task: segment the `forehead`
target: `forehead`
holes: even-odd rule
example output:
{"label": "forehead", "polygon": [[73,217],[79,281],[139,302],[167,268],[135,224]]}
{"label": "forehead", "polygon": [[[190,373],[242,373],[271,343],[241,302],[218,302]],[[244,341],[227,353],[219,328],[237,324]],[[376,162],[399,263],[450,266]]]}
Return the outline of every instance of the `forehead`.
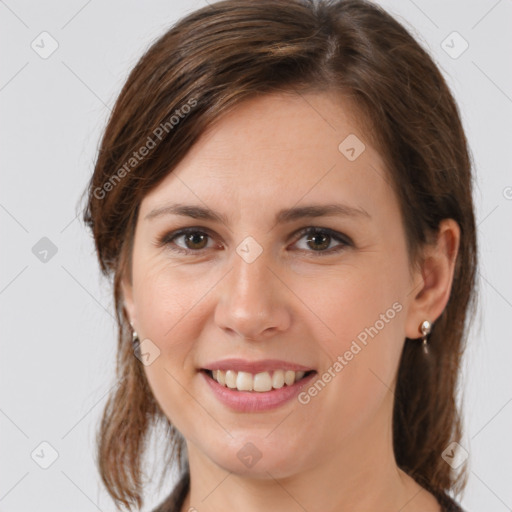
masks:
{"label": "forehead", "polygon": [[311,204],[340,202],[353,207],[361,207],[370,213],[395,200],[383,161],[358,119],[358,114],[351,105],[328,93],[315,93],[305,94],[292,93],[268,95],[248,100],[237,106],[207,130],[173,171],[143,199],[140,214],[147,215],[152,209],[174,202],[208,205],[212,209],[223,211],[234,220],[242,215],[258,217],[266,210],[270,213],[298,203]]}

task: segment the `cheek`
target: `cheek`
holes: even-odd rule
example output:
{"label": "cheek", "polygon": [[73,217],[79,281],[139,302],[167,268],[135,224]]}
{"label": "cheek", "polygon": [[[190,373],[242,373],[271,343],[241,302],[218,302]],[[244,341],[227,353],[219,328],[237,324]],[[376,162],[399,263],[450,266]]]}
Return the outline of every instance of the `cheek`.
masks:
{"label": "cheek", "polygon": [[[404,338],[404,323],[405,309],[401,301],[401,286],[396,264],[386,266],[382,261],[375,264],[355,269],[351,272],[344,272],[324,283],[324,292],[320,293],[317,287],[302,292],[322,321],[316,337],[322,345],[327,358],[322,369],[327,372],[319,376],[326,384],[327,393],[322,390],[323,398],[343,421],[348,429],[357,428],[363,422],[374,415],[392,386],[398,365]],[[340,431],[338,435],[343,436],[346,432]]]}
{"label": "cheek", "polygon": [[134,258],[133,286],[140,340],[150,340],[152,349],[157,354],[152,363],[143,367],[154,397],[168,418],[171,418],[178,428],[188,415],[187,411],[194,410],[192,397],[185,390],[189,387],[190,371],[196,371],[192,367],[190,355],[193,345],[192,340],[198,339],[200,326],[197,316],[201,308],[201,294],[196,281],[185,278],[165,261],[153,259]]}
{"label": "cheek", "polygon": [[397,266],[392,264],[387,270],[382,262],[371,263],[369,258],[365,264],[339,270],[334,270],[317,277],[314,281],[305,281],[293,289],[299,297],[304,297],[307,308],[315,314],[310,317],[319,320],[318,340],[324,339],[330,348],[329,353],[333,356],[337,356],[350,348],[352,341],[359,340],[363,346],[365,341],[377,339],[382,347],[400,339],[403,321],[401,298],[403,294],[399,276],[395,275]]}
{"label": "cheek", "polygon": [[187,272],[161,256],[157,258],[140,258],[134,266],[134,294],[137,312],[137,318],[145,336],[156,341],[163,352],[172,349],[175,355],[183,341],[193,339],[192,336],[199,327],[199,322],[193,321],[201,307],[201,303],[206,291],[213,286],[214,282],[207,274],[200,276],[193,272]]}

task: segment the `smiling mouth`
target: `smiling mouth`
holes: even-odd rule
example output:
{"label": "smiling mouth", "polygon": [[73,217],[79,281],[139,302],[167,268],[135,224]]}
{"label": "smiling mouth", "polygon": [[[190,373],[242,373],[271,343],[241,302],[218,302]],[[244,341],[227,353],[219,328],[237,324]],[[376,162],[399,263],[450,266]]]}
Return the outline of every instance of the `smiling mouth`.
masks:
{"label": "smiling mouth", "polygon": [[225,371],[221,370],[215,370],[201,369],[209,378],[221,385],[234,391],[258,392],[262,393],[280,389],[286,386],[291,386],[312,374],[317,372],[314,370],[306,371],[280,370],[266,371],[254,374],[249,372],[230,370]]}

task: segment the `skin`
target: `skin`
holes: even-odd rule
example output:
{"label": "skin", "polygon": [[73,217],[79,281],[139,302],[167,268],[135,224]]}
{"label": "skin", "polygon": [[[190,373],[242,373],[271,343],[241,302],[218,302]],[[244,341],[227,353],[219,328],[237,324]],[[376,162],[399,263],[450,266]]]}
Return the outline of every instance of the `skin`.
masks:
{"label": "skin", "polygon": [[[160,349],[160,356],[144,369],[153,392],[163,411],[186,438],[191,472],[191,490],[182,510],[218,511],[223,510],[268,511],[353,511],[384,510],[433,512],[441,510],[434,497],[397,468],[393,453],[391,422],[396,372],[405,338],[420,338],[419,326],[425,318],[434,323],[448,302],[460,235],[458,224],[449,218],[441,223],[436,244],[426,247],[423,265],[410,267],[398,201],[388,182],[382,158],[356,122],[358,114],[340,98],[324,92],[304,94],[272,94],[243,102],[206,132],[172,173],[143,199],[137,221],[133,252],[132,281],[123,280],[126,311],[141,340],[148,338]],[[216,400],[198,370],[208,362],[229,357],[284,359],[316,369],[321,376],[366,327],[373,326],[397,302],[403,307],[307,405],[294,400],[269,412],[235,413]],[[280,208],[337,202],[367,211],[370,217],[323,216],[276,225],[273,217]],[[169,215],[145,219],[152,210],[177,202],[208,207],[227,216],[228,223]],[[297,231],[308,226],[328,228],[350,237],[354,245],[344,245],[334,238],[311,240]],[[349,134],[355,134],[367,147],[355,161],[349,161],[337,148]],[[180,228],[193,226],[209,235],[203,242],[182,236],[159,247],[158,239]],[[255,239],[263,251],[251,264],[236,253],[236,248],[248,235]],[[236,453],[250,441],[263,455],[255,465],[247,469]],[[172,245],[190,250],[187,255],[171,251]]]}

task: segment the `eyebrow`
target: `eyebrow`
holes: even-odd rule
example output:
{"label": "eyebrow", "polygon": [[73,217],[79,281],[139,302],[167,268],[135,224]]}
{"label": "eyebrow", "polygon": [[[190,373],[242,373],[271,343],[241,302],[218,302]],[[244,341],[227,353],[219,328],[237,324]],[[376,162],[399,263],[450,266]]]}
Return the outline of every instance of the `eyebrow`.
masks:
{"label": "eyebrow", "polygon": [[[276,215],[274,220],[275,224],[282,224],[291,222],[305,218],[312,218],[326,216],[361,217],[371,218],[370,214],[364,209],[341,204],[324,204],[320,205],[311,205],[281,209]],[[158,217],[166,215],[176,215],[190,217],[196,219],[200,219],[220,222],[226,225],[229,224],[228,218],[222,214],[205,207],[192,205],[186,205],[177,203],[158,208],[153,210],[145,216],[145,220],[149,220]]]}

